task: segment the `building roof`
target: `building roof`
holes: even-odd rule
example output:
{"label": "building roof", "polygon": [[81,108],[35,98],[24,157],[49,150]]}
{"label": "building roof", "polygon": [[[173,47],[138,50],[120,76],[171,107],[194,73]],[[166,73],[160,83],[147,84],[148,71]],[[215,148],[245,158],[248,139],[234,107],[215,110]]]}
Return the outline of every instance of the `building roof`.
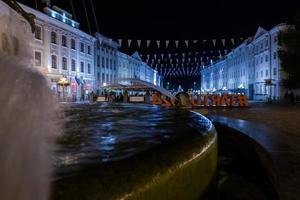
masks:
{"label": "building roof", "polygon": [[267,34],[267,31],[261,27],[260,26],[257,30],[255,35],[254,36],[253,40],[254,40],[260,37],[260,36],[265,34],[266,32]]}
{"label": "building roof", "polygon": [[142,60],[138,52],[137,51],[133,53],[132,56],[134,58],[140,61],[142,61]]}

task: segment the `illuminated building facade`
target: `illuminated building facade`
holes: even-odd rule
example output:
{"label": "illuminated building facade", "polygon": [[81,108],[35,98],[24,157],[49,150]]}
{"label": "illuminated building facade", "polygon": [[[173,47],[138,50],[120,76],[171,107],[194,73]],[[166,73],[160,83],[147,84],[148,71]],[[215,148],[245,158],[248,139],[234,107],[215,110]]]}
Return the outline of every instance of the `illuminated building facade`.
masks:
{"label": "illuminated building facade", "polygon": [[207,66],[202,67],[201,72],[201,90],[205,93],[243,93],[248,95],[250,99],[261,100],[265,100],[269,98],[276,100],[282,99],[286,91],[282,85],[282,81],[285,76],[284,72],[281,70],[280,61],[277,54],[279,49],[278,40],[278,32],[288,29],[288,25],[284,24],[280,24],[267,31],[260,27],[258,29],[254,37],[246,39],[243,43],[219,60]]}
{"label": "illuminated building facade", "polygon": [[[88,93],[94,90],[95,86],[94,50],[94,45],[96,38],[78,29],[79,27],[79,23],[73,20],[71,14],[55,6],[51,7],[45,7],[43,13],[23,5],[22,4],[23,9],[29,13],[33,13],[36,17],[36,30],[32,44],[33,48],[34,62],[35,67],[45,75],[49,82],[52,92],[58,96],[74,100],[85,98]],[[63,78],[67,80],[66,86],[62,86],[58,84],[60,79]]]}
{"label": "illuminated building facade", "polygon": [[141,58],[138,53],[139,52],[135,52],[132,56],[130,56],[121,52],[118,52],[118,79],[119,83],[124,84],[129,83],[125,80],[128,79],[136,79],[148,82],[158,86],[161,86],[161,76],[158,75],[157,71],[151,68],[147,63],[143,62]]}
{"label": "illuminated building facade", "polygon": [[97,91],[100,87],[117,83],[118,56],[118,52],[119,44],[115,42],[111,39],[104,36],[99,33],[96,33],[96,36],[97,40],[95,44],[95,63],[96,79]]}

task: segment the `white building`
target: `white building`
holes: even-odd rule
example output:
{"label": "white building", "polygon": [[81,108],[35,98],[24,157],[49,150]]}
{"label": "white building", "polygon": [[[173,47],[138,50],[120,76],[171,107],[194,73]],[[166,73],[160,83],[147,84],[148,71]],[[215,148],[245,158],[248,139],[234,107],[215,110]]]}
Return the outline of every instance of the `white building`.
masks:
{"label": "white building", "polygon": [[95,44],[95,65],[97,89],[98,90],[103,86],[104,86],[117,83],[118,57],[118,52],[119,44],[115,42],[111,39],[104,36],[99,33],[96,33],[96,36],[97,40]]}
{"label": "white building", "polygon": [[[279,49],[278,40],[278,32],[288,29],[288,25],[284,24],[280,24],[267,31],[260,27],[258,29],[254,37],[246,40],[240,45],[223,58],[201,69],[201,90],[206,93],[219,92],[246,93],[250,99],[264,100],[270,97],[273,99],[279,99],[283,97],[285,93],[285,91],[282,85],[282,80],[285,76],[283,71],[281,70],[280,61],[277,55]],[[266,84],[271,80],[272,85]]]}
{"label": "white building", "polygon": [[[33,47],[34,63],[35,67],[41,71],[47,78],[52,91],[60,97],[64,96],[74,100],[78,100],[83,96],[94,89],[95,85],[94,54],[94,45],[96,38],[80,30],[79,29],[79,23],[73,20],[71,14],[55,6],[51,7],[45,7],[43,13],[24,5],[21,5],[24,10],[35,15],[36,17],[36,30],[33,41]],[[62,79],[66,79],[67,87],[59,86],[57,82]]]}
{"label": "white building", "polygon": [[156,70],[153,69],[148,65],[144,62],[142,60],[137,51],[132,56],[130,56],[121,52],[118,52],[118,77],[119,83],[123,84],[127,84],[128,83],[125,79],[136,79],[148,82],[158,86],[161,86],[161,78],[158,74]]}

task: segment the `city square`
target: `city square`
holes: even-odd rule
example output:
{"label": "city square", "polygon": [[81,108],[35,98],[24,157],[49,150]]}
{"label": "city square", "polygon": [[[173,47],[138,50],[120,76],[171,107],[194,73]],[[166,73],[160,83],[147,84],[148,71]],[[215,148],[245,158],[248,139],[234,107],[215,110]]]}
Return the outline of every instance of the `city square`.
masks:
{"label": "city square", "polygon": [[0,0],[0,106],[0,199],[7,200],[171,200],[295,200],[300,198],[300,67],[300,3],[292,0],[277,2],[246,1],[244,5],[234,0],[224,2],[219,0],[195,2],[156,1],[124,2],[85,0],[74,1],[44,0]]}

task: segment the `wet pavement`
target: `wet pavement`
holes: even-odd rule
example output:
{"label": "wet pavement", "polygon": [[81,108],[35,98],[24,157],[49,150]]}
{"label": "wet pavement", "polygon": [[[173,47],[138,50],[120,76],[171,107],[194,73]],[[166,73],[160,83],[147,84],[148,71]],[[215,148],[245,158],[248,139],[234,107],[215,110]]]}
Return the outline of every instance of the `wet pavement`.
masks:
{"label": "wet pavement", "polygon": [[[268,171],[270,177],[278,191],[280,199],[289,200],[299,199],[300,195],[300,123],[300,106],[276,105],[272,105],[261,103],[256,103],[251,105],[251,107],[238,109],[236,108],[232,109],[213,108],[209,110],[209,118],[216,123],[224,125],[240,132],[252,139],[258,144],[257,149],[262,163]],[[258,150],[261,146],[264,150]],[[223,132],[218,132],[219,136]]]}

